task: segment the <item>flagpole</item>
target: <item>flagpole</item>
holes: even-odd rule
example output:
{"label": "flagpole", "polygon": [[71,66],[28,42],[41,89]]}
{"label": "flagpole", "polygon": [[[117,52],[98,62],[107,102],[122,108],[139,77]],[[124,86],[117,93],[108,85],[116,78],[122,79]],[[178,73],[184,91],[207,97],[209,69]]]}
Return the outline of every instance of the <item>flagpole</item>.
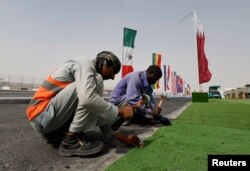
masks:
{"label": "flagpole", "polygon": [[189,13],[184,17],[177,22],[180,23],[185,20],[185,19],[191,15],[192,15],[194,10],[193,11]]}
{"label": "flagpole", "polygon": [[[195,15],[195,10],[193,10],[193,11],[189,13],[177,22],[180,23],[190,16],[193,15],[193,19],[192,17],[193,22],[194,32],[194,38],[195,36],[194,40],[196,41],[195,45],[196,43],[196,47],[197,47],[196,32],[197,31],[196,28],[196,24],[194,19]],[[202,91],[201,84],[199,84],[199,88],[200,90],[198,91]],[[199,81],[199,71],[198,73],[198,83]],[[196,55],[197,53],[197,49],[195,53]],[[197,64],[197,69],[199,67]],[[196,21],[197,23],[197,18]]]}
{"label": "flagpole", "polygon": [[[124,47],[122,46],[122,58],[121,61],[123,66]],[[123,73],[123,68],[121,68],[121,79],[123,74],[122,73]],[[124,35],[123,35],[123,38],[122,39],[124,39]],[[124,32],[124,29],[123,29],[123,32]],[[124,34],[124,33],[123,34]]]}
{"label": "flagpole", "polygon": [[[197,16],[195,12],[195,11],[194,9],[192,13],[193,15],[193,20],[194,32],[194,36],[195,38],[194,39],[196,43],[195,42],[196,46],[196,49],[195,47],[196,51],[195,53],[198,55],[197,52],[197,39],[196,41],[197,37],[196,38],[197,34],[196,36],[197,32],[197,27],[196,29],[197,23],[194,22],[198,22]],[[199,92],[202,92],[202,87],[200,83],[199,86]],[[199,65],[197,65],[198,71],[198,83],[199,81]],[[196,16],[196,20],[195,18]]]}

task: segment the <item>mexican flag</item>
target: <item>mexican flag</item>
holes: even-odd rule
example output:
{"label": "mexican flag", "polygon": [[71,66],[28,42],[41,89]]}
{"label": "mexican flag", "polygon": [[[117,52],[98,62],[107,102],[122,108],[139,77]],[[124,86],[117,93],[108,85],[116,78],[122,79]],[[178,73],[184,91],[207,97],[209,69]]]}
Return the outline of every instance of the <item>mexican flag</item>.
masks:
{"label": "mexican flag", "polygon": [[133,72],[133,68],[132,61],[133,59],[134,43],[137,31],[128,28],[124,28],[123,35],[123,44],[122,61],[122,77],[123,77],[127,74],[131,72]]}

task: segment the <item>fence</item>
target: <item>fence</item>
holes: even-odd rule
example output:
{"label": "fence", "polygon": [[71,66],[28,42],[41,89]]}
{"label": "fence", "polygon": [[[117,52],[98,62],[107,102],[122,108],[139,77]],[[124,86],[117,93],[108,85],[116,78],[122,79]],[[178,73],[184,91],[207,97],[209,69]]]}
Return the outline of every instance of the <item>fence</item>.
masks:
{"label": "fence", "polygon": [[40,85],[43,81],[44,79],[33,77],[27,77],[14,75],[0,74],[0,90],[36,90]]}

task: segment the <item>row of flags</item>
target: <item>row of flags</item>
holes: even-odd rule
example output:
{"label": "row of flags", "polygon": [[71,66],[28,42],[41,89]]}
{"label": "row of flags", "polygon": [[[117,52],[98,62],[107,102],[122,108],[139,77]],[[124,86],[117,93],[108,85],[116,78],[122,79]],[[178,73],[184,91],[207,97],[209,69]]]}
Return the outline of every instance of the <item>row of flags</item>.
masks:
{"label": "row of flags", "polygon": [[[193,19],[195,27],[197,46],[198,67],[199,79],[199,84],[201,84],[210,81],[212,75],[208,67],[208,61],[205,54],[205,50],[204,47],[205,43],[205,39],[204,30],[201,23],[196,14],[194,10],[193,13]],[[127,73],[132,72],[134,71],[132,62],[133,58],[134,44],[137,31],[129,28],[124,28],[123,33],[123,43],[122,66],[122,77],[124,77]],[[171,82],[171,92],[174,93],[182,93],[189,94],[191,93],[191,89],[190,85],[185,82],[183,78],[179,75],[177,75],[175,71],[170,71],[170,66],[163,65],[164,81],[164,91],[170,91],[170,88],[169,83]],[[161,67],[162,55],[158,53],[153,53],[152,56],[152,63]],[[153,86],[154,89],[158,89],[160,88],[159,81]],[[171,76],[171,80],[170,79]]]}

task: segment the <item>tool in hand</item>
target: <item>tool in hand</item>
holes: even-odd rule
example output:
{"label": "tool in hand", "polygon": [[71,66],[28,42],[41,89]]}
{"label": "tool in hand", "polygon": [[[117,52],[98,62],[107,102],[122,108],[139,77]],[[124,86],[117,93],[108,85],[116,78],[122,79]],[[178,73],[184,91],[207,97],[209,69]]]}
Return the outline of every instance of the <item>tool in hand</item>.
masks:
{"label": "tool in hand", "polygon": [[[169,126],[172,125],[172,124],[169,119],[159,114],[160,115],[156,116],[156,119],[160,121],[163,125]],[[169,99],[167,96],[161,96],[161,97],[158,104],[157,103],[157,107],[161,107],[162,104],[164,99],[170,100]]]}
{"label": "tool in hand", "polygon": [[[115,123],[111,125],[111,129],[115,131],[117,131],[119,128],[126,120],[120,117]],[[144,105],[144,101],[142,100],[140,100],[136,103],[137,104],[133,106],[134,113],[136,114],[138,109],[143,105]]]}

